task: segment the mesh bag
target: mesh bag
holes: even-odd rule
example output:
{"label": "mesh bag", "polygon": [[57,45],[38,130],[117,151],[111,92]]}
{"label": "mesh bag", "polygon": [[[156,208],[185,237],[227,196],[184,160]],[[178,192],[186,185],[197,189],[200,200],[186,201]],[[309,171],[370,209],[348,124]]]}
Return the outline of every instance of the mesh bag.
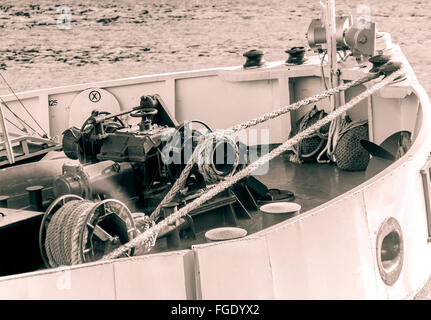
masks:
{"label": "mesh bag", "polygon": [[335,149],[334,154],[336,161],[337,167],[343,170],[352,171],[362,171],[366,169],[370,159],[370,154],[360,145],[360,140],[369,140],[368,129],[368,120],[364,121],[359,121],[351,122],[344,127],[341,132]]}
{"label": "mesh bag", "polygon": [[[325,147],[328,135],[329,129],[330,124],[328,123],[313,135],[300,141],[296,147],[297,155],[300,161],[305,162],[315,162],[319,154]],[[316,105],[300,120],[298,133],[306,129],[318,121],[328,115],[324,110],[318,110]]]}

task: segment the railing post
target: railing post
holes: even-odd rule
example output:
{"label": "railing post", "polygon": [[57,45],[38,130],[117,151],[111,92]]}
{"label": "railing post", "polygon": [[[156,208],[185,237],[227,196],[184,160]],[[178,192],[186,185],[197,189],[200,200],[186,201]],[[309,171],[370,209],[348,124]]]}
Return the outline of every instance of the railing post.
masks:
{"label": "railing post", "polygon": [[9,137],[3,112],[2,105],[2,103],[0,103],[0,123],[1,129],[3,133],[3,138],[8,160],[10,164],[13,164],[15,161],[12,146]]}

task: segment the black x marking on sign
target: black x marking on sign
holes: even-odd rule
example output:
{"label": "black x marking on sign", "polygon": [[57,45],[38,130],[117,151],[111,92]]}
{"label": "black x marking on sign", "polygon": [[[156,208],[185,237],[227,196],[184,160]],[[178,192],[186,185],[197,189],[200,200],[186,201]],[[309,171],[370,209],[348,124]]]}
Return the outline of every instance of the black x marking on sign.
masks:
{"label": "black x marking on sign", "polygon": [[89,97],[90,101],[94,102],[94,103],[98,102],[101,98],[101,96],[100,92],[99,92],[95,90],[94,90],[89,93]]}

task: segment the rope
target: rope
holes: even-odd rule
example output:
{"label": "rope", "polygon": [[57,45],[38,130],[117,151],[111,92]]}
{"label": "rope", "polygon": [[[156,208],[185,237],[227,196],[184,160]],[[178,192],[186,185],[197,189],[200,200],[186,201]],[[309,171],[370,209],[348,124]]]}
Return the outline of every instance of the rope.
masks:
{"label": "rope", "polygon": [[67,265],[83,263],[83,262],[80,256],[79,245],[79,236],[85,222],[92,209],[96,204],[90,201],[84,200],[73,200],[65,204],[55,213],[50,222],[47,229],[45,244],[46,253],[51,267],[57,267],[61,265]]}
{"label": "rope", "polygon": [[[274,111],[264,114],[259,117],[249,120],[234,126],[224,131],[225,135],[227,134],[232,135],[237,132],[278,117],[282,115],[298,109],[301,107],[314,103],[355,86],[371,81],[379,77],[379,74],[370,74],[361,78],[341,85],[310,97],[286,106],[280,108]],[[195,151],[190,159],[174,184],[166,195],[150,216],[154,220],[158,219],[163,205],[172,201],[180,190],[184,188],[187,180],[193,167],[193,161],[191,161],[197,157]],[[211,133],[206,136],[211,138],[211,135],[215,135],[217,133]]]}
{"label": "rope", "polygon": [[[48,135],[46,132],[40,125],[28,110],[25,106],[21,100],[17,95],[13,89],[9,84],[2,74],[0,72],[0,76],[4,81],[10,90],[16,98],[27,113],[32,119],[36,124],[42,131],[44,133],[45,137],[48,137]],[[39,136],[44,137],[41,135],[33,129]],[[18,119],[20,118],[15,115]]]}
{"label": "rope", "polygon": [[[203,137],[204,140],[201,141],[196,148],[194,163],[198,164],[198,169],[207,183],[215,183],[228,176],[232,176],[238,166],[239,160],[239,149],[232,137],[216,131],[213,135],[207,137]],[[217,169],[213,160],[214,156],[218,147],[228,145],[233,147],[234,159],[228,159],[228,163],[232,163],[232,168],[226,173]],[[229,157],[231,153],[226,153],[227,157]]]}
{"label": "rope", "polygon": [[6,118],[4,119],[11,124],[13,126],[24,133],[29,133],[27,132],[25,127],[21,128],[16,124],[14,123],[10,120]]}
{"label": "rope", "polygon": [[403,74],[401,70],[392,74],[360,94],[344,105],[335,110],[327,116],[293,137],[289,139],[269,153],[261,157],[243,169],[239,171],[234,175],[221,182],[188,204],[164,219],[155,226],[147,230],[129,242],[103,257],[102,260],[107,260],[116,258],[133,248],[138,247],[156,235],[165,228],[201,205],[215,196],[249,175],[263,165],[284,152],[305,138],[311,135],[320,128],[338,117],[353,107],[364,99],[373,94]]}
{"label": "rope", "polygon": [[377,74],[371,74],[361,78],[341,85],[310,97],[281,108],[245,122],[237,125],[227,130],[233,133],[238,131],[243,130],[256,125],[278,117],[282,115],[298,109],[303,106],[311,104],[319,101],[346,90],[352,87],[368,82],[377,78],[381,75]]}
{"label": "rope", "polygon": [[[92,208],[96,205],[95,203],[91,203],[88,209],[77,213],[76,221],[77,221],[75,226],[72,231],[71,238],[71,253],[70,251],[72,265],[83,263],[82,262],[80,251],[79,238],[80,233],[89,214]],[[86,241],[86,239],[84,239],[84,244]]]}
{"label": "rope", "polygon": [[18,115],[13,112],[2,98],[0,96],[0,99],[2,103],[12,114],[21,124],[23,127],[23,129],[19,129],[27,133],[28,133],[26,126],[32,130],[34,132],[32,133],[37,133],[35,129],[30,126],[30,125],[20,118],[19,117]]}

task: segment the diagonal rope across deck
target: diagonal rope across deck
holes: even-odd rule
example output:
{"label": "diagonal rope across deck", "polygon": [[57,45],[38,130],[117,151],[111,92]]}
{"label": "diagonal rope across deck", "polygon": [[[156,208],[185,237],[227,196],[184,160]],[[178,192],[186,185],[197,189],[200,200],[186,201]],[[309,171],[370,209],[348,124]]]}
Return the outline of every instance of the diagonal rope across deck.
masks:
{"label": "diagonal rope across deck", "polygon": [[[145,245],[162,230],[215,196],[254,172],[263,165],[292,147],[305,138],[311,135],[320,128],[329,123],[365,99],[393,81],[402,75],[404,71],[400,70],[393,73],[374,85],[355,97],[344,105],[339,107],[327,116],[293,137],[289,139],[269,153],[261,157],[249,165],[232,176],[225,179],[207,191],[191,202],[161,221],[153,227],[147,230],[129,242],[123,245],[112,252],[104,256],[101,260],[107,260],[116,258],[133,248]],[[232,131],[245,129],[251,126],[274,118],[289,111],[294,110],[294,106],[302,105],[303,101],[277,110],[273,115],[271,113],[236,126],[232,128]],[[351,83],[326,91],[320,95],[318,95],[304,100],[309,102],[310,103],[320,97],[336,93],[342,87],[353,84]],[[176,185],[186,181],[177,181],[162,202],[166,203],[165,199],[180,190],[177,185],[178,191],[173,190]],[[359,79],[356,85],[379,77],[379,74]],[[190,173],[192,165],[190,162],[182,172],[186,174]],[[154,211],[151,217],[156,216]],[[370,80],[363,80],[366,78]]]}
{"label": "diagonal rope across deck", "polygon": [[[307,105],[314,103],[351,88],[378,78],[380,75],[377,73],[367,75],[361,78],[341,85],[337,87],[326,90],[323,92],[278,109],[264,114],[259,117],[243,122],[223,131],[227,135],[231,135],[242,130],[252,127],[283,115]],[[201,150],[195,150],[195,151],[187,164],[174,184],[164,198],[150,216],[153,220],[157,220],[159,218],[162,206],[167,203],[171,202],[180,190],[184,188],[188,177],[192,169],[194,163],[193,161],[198,157],[197,153]],[[218,133],[211,133],[206,136],[208,142]]]}

